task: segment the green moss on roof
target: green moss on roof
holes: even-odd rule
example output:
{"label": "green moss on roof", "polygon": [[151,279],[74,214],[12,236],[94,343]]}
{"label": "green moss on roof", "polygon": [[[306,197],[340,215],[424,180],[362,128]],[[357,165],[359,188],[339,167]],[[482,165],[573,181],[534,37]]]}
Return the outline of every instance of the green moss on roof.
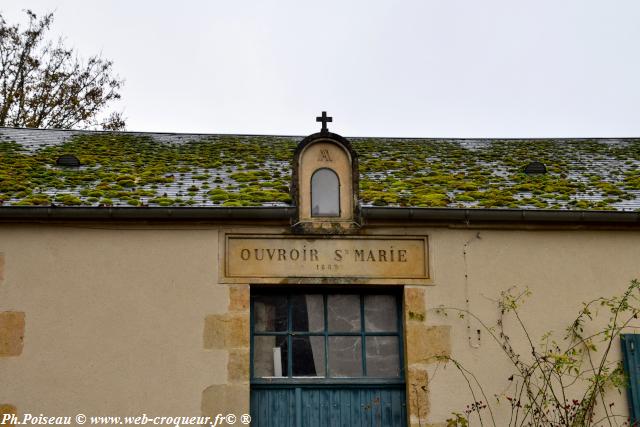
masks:
{"label": "green moss on roof", "polygon": [[[5,205],[122,206],[241,206],[289,205],[290,163],[298,138],[262,136],[195,136],[190,140],[177,142],[151,134],[119,133],[76,133],[60,143],[23,145],[10,137],[21,130],[0,129],[0,202]],[[597,140],[474,140],[353,138],[352,143],[360,158],[360,196],[364,205],[388,206],[560,209],[637,209],[640,205],[640,140],[607,141]],[[544,162],[549,172],[544,175],[527,175],[522,172],[525,165],[532,160]],[[73,154],[81,160],[81,168],[57,167],[54,161],[63,154]],[[28,130],[45,141],[48,130]]]}

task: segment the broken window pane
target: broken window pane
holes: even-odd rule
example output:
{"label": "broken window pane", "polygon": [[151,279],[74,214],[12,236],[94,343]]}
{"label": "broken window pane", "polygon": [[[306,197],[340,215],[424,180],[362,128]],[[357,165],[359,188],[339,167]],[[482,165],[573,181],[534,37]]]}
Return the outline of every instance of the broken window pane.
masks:
{"label": "broken window pane", "polygon": [[287,362],[288,358],[287,349],[287,336],[254,336],[254,377],[280,377],[288,375],[288,367]]}
{"label": "broken window pane", "polygon": [[293,357],[292,362],[293,376],[325,376],[324,353],[324,336],[299,336],[292,338]]}
{"label": "broken window pane", "polygon": [[287,300],[286,296],[275,295],[271,296],[259,296],[254,299],[254,328],[256,332],[279,332],[287,330]]}
{"label": "broken window pane", "polygon": [[322,332],[324,329],[324,312],[323,299],[322,295],[291,295],[292,313],[292,325],[293,331],[300,332]]}
{"label": "broken window pane", "polygon": [[329,369],[331,377],[353,377],[362,376],[362,345],[360,337],[342,336],[332,336],[328,338],[329,352]]}
{"label": "broken window pane", "polygon": [[364,298],[365,308],[364,306],[365,318],[365,330],[368,332],[393,332],[397,331],[397,309],[395,296],[389,295],[366,295]]}
{"label": "broken window pane", "polygon": [[394,336],[366,336],[367,376],[374,377],[400,377],[400,364],[399,355],[398,338]]}
{"label": "broken window pane", "polygon": [[311,180],[311,190],[312,216],[340,216],[339,187],[339,179],[337,175],[333,170],[326,168],[322,168],[313,173]]}
{"label": "broken window pane", "polygon": [[361,330],[360,317],[360,299],[359,295],[343,294],[336,294],[334,295],[328,295],[327,304],[328,328],[329,332],[358,332]]}

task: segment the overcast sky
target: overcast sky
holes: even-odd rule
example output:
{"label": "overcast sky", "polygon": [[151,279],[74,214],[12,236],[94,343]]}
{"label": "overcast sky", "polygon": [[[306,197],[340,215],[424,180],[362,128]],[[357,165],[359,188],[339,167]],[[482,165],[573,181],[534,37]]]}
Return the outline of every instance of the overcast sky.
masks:
{"label": "overcast sky", "polygon": [[332,1],[278,0],[176,1],[108,0],[1,0],[0,9],[8,22],[25,21],[23,9],[29,8],[38,13],[56,10],[52,34],[61,35],[85,57],[99,52],[113,61],[116,72],[126,80],[120,109],[124,110],[128,130],[151,131],[304,135],[319,130],[314,118],[324,109],[335,118],[329,129],[347,136],[476,137],[640,136],[640,1],[564,0],[501,1],[487,0],[340,0]]}

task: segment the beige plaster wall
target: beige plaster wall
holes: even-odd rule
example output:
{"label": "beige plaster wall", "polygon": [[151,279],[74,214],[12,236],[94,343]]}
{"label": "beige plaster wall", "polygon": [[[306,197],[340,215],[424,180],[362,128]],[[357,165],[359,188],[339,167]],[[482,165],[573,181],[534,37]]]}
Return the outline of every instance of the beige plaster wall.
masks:
{"label": "beige plaster wall", "polygon": [[[482,328],[476,321],[456,318],[455,314],[443,317],[432,310],[440,305],[467,308],[465,301],[469,300],[468,308],[493,325],[499,316],[495,301],[501,292],[515,285],[520,289],[528,288],[533,292],[519,312],[536,342],[546,331],[553,331],[560,340],[566,328],[577,315],[582,303],[601,296],[609,296],[623,293],[632,278],[640,278],[640,231],[455,230],[449,229],[424,230],[430,235],[434,284],[426,289],[427,312],[424,332],[430,331],[431,336],[437,335],[423,351],[427,357],[434,352],[448,353],[477,376],[489,398],[504,391],[510,383],[507,379],[513,372],[499,348],[483,330],[478,343],[475,331]],[[449,417],[452,411],[462,412],[473,400],[465,382],[454,367],[423,360],[415,365],[424,367],[428,380],[429,422],[437,425]],[[504,324],[515,348],[525,356],[528,352],[525,336],[519,332],[515,322],[511,320]],[[627,415],[626,396],[614,392],[608,394],[608,400],[614,403],[614,412]],[[619,342],[615,342],[611,358],[621,358]],[[499,405],[497,418],[510,412],[506,405]],[[436,333],[436,328],[442,332],[446,327],[450,332],[448,339]],[[470,326],[472,341],[468,339],[467,326]],[[603,311],[602,320],[608,318]]]}
{"label": "beige plaster wall", "polygon": [[[0,225],[0,252],[5,263],[0,274],[0,312],[23,313],[24,336],[19,355],[0,355],[0,404],[15,407],[18,413],[121,415],[142,414],[194,416],[215,411],[217,403],[243,410],[248,405],[248,293],[243,285],[218,285],[218,230],[213,226],[155,227],[142,225],[131,227],[4,225]],[[463,380],[451,366],[437,366],[432,354],[450,354],[475,373],[491,394],[501,392],[507,384],[508,368],[495,345],[483,334],[477,349],[468,344],[466,319],[444,318],[430,310],[440,305],[463,307],[468,298],[470,310],[489,320],[496,320],[495,299],[501,291],[514,285],[527,286],[534,292],[522,313],[536,338],[549,329],[561,332],[585,300],[622,291],[631,279],[640,276],[640,233],[636,231],[576,231],[478,230],[441,228],[371,228],[369,234],[429,235],[432,285],[405,288],[405,311],[406,337],[413,337],[406,345],[410,381],[427,386],[423,395],[417,387],[408,397],[413,425],[437,424],[472,401]],[[612,396],[618,410],[626,413],[626,398]],[[421,394],[421,418],[415,408],[416,394]],[[265,228],[255,228],[256,234],[270,231]]]}
{"label": "beige plaster wall", "polygon": [[0,230],[0,252],[4,253],[4,280],[0,285],[0,312],[24,312],[24,345],[20,355],[0,357],[0,403],[15,406],[18,412],[51,415],[128,415],[197,416],[201,414],[202,393],[208,386],[227,382],[227,350],[204,348],[203,333],[206,316],[227,312],[230,301],[228,286],[217,285],[217,229],[211,227],[184,229],[174,229],[141,227],[116,229],[104,228],[1,225]]}

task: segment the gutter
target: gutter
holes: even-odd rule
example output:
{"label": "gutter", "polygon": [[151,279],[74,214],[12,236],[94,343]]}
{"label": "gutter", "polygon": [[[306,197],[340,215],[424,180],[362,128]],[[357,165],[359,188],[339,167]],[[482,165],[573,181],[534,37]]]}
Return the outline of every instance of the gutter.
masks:
{"label": "gutter", "polygon": [[[56,207],[8,206],[0,208],[0,221],[50,221],[87,220],[91,221],[120,220],[201,221],[213,220],[230,221],[252,221],[265,220],[290,222],[296,213],[296,207]],[[474,223],[573,223],[640,224],[640,212],[630,211],[589,211],[506,209],[423,208],[363,207],[360,212],[365,221],[415,222]]]}
{"label": "gutter", "polygon": [[291,207],[165,207],[55,207],[12,206],[8,207],[0,207],[0,221],[7,220],[137,220],[279,220],[288,219],[295,213],[296,209]]}
{"label": "gutter", "polygon": [[374,207],[370,208],[363,208],[363,217],[370,220],[417,221],[440,221],[469,223],[474,222],[509,222],[564,223],[640,223],[640,212],[630,211],[545,210],[515,209],[476,209],[454,208],[397,208]]}

